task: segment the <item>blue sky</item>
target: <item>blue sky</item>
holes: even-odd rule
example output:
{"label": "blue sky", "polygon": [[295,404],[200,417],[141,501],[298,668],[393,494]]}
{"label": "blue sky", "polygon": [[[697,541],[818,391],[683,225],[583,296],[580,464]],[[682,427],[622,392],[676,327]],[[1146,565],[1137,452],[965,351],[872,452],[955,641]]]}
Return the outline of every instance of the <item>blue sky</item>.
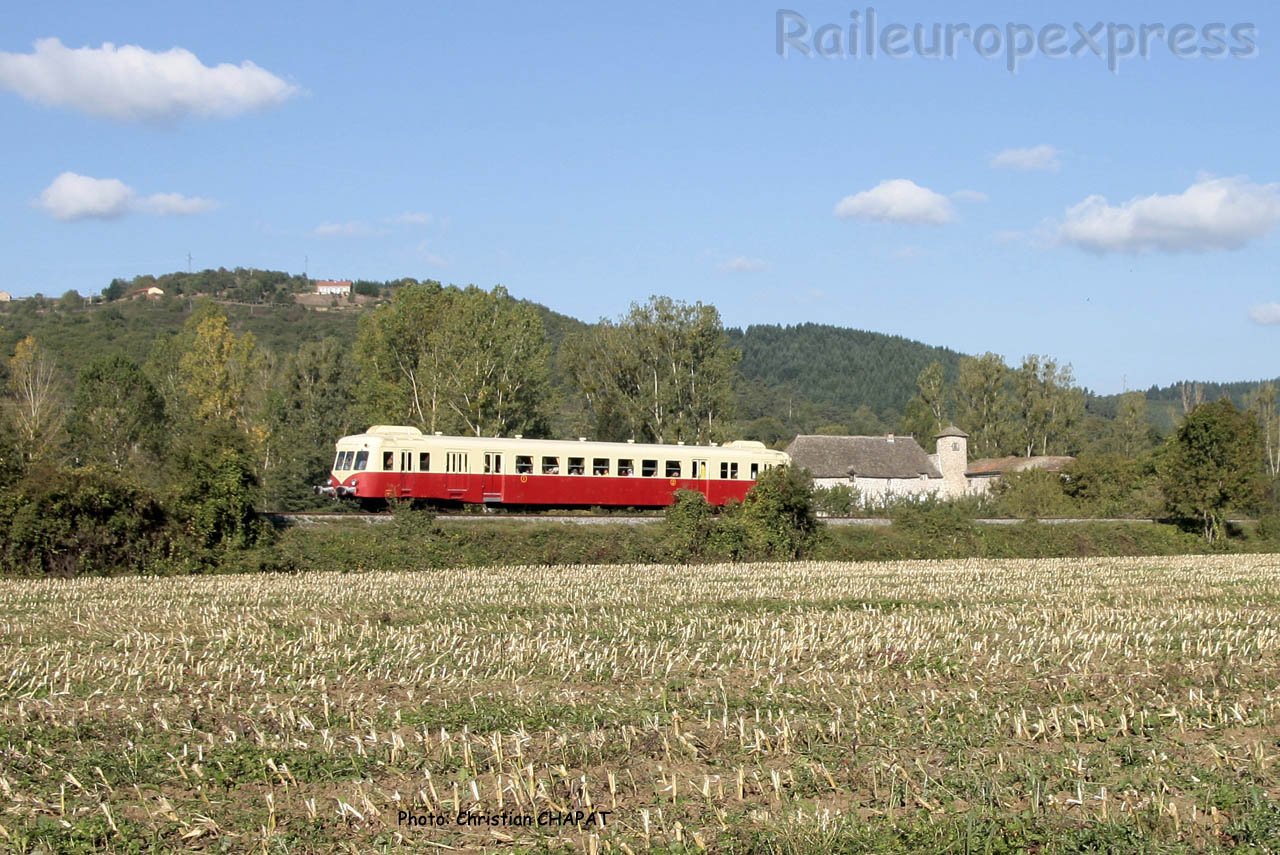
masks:
{"label": "blue sky", "polygon": [[[786,27],[809,29],[777,53],[778,4],[318,4],[265,8],[257,4],[25,4],[7,11],[0,46],[0,122],[8,131],[0,167],[0,242],[12,294],[97,293],[114,277],[205,267],[257,266],[332,278],[428,278],[493,286],[587,320],[616,315],[653,293],[716,304],[728,325],[816,321],[897,334],[971,353],[1046,353],[1073,364],[1079,381],[1104,394],[1187,378],[1230,380],[1276,376],[1280,313],[1280,182],[1277,95],[1280,24],[1271,5],[1167,3],[1157,10],[1117,11],[1115,4],[834,4],[786,0]],[[1120,58],[1113,73],[1099,56],[1025,57],[1011,74],[1005,49],[984,59],[960,36],[953,58],[847,56],[852,10],[864,38],[869,7],[881,38],[890,24],[923,25],[927,49],[934,24],[1027,24],[1034,36],[1057,23],[1075,43],[1074,25],[1112,24],[1122,54],[1126,26],[1193,24],[1188,58],[1175,57],[1159,35],[1142,57]],[[841,29],[841,44],[825,41],[826,59],[812,49],[814,31],[829,22]],[[1228,53],[1216,59],[1202,28],[1214,22]],[[1248,47],[1230,28],[1248,23]]]}

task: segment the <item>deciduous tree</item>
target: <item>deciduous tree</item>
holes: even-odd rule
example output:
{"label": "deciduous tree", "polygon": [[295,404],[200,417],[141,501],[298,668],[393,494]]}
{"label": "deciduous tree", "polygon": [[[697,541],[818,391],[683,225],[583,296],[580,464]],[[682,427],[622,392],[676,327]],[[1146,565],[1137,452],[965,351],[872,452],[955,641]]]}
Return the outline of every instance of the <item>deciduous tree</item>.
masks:
{"label": "deciduous tree", "polygon": [[137,363],[123,356],[99,357],[83,369],[78,378],[69,429],[78,457],[84,461],[107,463],[118,472],[144,455],[157,453],[162,439],[165,414],[163,400]]}
{"label": "deciduous tree", "polygon": [[971,455],[977,457],[997,456],[1004,451],[1010,420],[1010,402],[1008,390],[1009,371],[1000,355],[989,352],[979,357],[965,357],[961,358],[956,390],[957,421],[971,434],[972,442],[968,445]]}
{"label": "deciduous tree", "polygon": [[1224,534],[1227,510],[1249,511],[1262,496],[1258,425],[1255,418],[1238,410],[1228,399],[1222,399],[1191,410],[1172,438],[1164,456],[1162,476],[1163,488],[1172,517],[1194,522],[1206,539],[1213,542]]}
{"label": "deciduous tree", "polygon": [[64,403],[54,360],[37,342],[33,336],[27,336],[16,344],[14,356],[9,360],[8,384],[11,416],[23,454],[27,460],[39,459],[51,451],[57,443],[64,416]]}
{"label": "deciduous tree", "polygon": [[731,417],[733,394],[733,368],[741,354],[730,347],[716,308],[699,303],[688,304],[665,297],[652,297],[646,304],[633,304],[629,313],[615,322],[604,320],[567,345],[569,372],[595,415],[600,438],[706,442],[714,438]]}
{"label": "deciduous tree", "polygon": [[501,286],[489,292],[476,288],[443,288],[437,283],[412,283],[396,289],[392,302],[362,320],[355,353],[360,370],[359,399],[369,420],[411,424],[427,431],[458,431],[481,435],[540,432],[545,424],[546,387],[549,370],[549,351],[540,319],[530,307],[513,300]]}

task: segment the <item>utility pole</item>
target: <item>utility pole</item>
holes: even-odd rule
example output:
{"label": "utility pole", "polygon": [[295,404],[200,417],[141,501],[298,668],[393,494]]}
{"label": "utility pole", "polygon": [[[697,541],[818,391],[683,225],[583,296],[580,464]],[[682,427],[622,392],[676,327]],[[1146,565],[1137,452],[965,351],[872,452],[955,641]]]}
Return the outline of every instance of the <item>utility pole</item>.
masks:
{"label": "utility pole", "polygon": [[192,256],[190,252],[188,252],[187,255],[188,269],[188,273],[192,273]]}

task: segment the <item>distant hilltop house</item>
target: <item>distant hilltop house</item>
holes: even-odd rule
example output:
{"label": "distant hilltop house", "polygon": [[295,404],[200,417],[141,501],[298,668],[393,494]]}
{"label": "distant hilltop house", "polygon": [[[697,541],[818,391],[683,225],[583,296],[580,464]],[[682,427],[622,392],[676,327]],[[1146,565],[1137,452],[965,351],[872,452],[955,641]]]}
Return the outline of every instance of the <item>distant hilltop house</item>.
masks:
{"label": "distant hilltop house", "polygon": [[1056,472],[1075,458],[1067,457],[1002,458],[968,463],[967,434],[951,424],[937,435],[937,452],[929,455],[911,436],[840,436],[800,435],[785,449],[795,464],[807,468],[812,474],[815,487],[827,488],[841,486],[854,488],[863,499],[874,503],[897,497],[936,497],[950,499],[986,493],[1003,473],[1038,468]]}
{"label": "distant hilltop house", "polygon": [[152,286],[144,288],[140,288],[130,292],[127,296],[131,299],[137,299],[141,298],[150,299],[156,299],[166,294],[163,290],[155,286]]}
{"label": "distant hilltop house", "polygon": [[315,284],[315,293],[319,295],[336,296],[348,296],[352,293],[353,283],[349,280],[317,280]]}
{"label": "distant hilltop house", "polygon": [[12,296],[6,291],[0,289],[0,303],[7,303],[12,301]]}

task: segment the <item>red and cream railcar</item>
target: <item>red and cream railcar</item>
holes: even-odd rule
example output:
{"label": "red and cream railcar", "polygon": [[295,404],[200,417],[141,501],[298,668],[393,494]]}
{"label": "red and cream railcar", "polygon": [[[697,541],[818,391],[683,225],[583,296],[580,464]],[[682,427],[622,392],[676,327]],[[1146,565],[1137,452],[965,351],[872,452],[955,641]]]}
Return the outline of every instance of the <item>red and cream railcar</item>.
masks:
{"label": "red and cream railcar", "polygon": [[378,425],[361,434],[344,437],[337,442],[334,467],[328,484],[319,488],[325,494],[362,500],[419,499],[445,503],[483,503],[495,505],[570,507],[576,506],[659,507],[671,504],[675,490],[686,489],[701,491],[713,505],[743,499],[762,471],[790,462],[786,453],[767,449],[762,443],[746,441],[707,446],[598,442],[427,435],[413,427]]}

